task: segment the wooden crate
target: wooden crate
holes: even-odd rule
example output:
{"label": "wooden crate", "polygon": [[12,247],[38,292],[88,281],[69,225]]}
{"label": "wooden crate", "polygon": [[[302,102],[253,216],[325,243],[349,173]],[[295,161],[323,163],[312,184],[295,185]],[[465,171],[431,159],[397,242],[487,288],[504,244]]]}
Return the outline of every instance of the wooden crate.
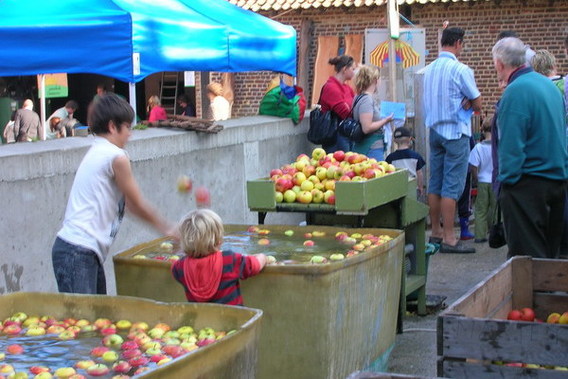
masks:
{"label": "wooden crate", "polygon": [[[517,378],[521,377],[542,378],[568,378],[568,372],[559,369],[568,366],[568,325],[515,321],[505,320],[509,311],[528,307],[534,308],[537,318],[545,320],[550,313],[568,311],[568,260],[535,259],[524,256],[510,259],[483,281],[458,300],[438,317],[438,376],[454,378]],[[541,368],[512,367],[499,364],[499,362],[516,362],[539,365]]]}

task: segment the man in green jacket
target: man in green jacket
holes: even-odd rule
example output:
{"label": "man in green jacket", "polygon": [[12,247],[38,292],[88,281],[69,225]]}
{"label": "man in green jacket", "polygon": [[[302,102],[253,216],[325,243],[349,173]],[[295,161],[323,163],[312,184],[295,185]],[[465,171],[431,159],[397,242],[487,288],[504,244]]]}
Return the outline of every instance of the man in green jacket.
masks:
{"label": "man in green jacket", "polygon": [[568,177],[568,159],[564,112],[564,102],[559,91],[549,79],[535,72],[525,64],[525,46],[519,39],[510,37],[498,41],[492,49],[493,58],[499,81],[506,82],[507,86],[501,99],[497,119],[499,138],[498,154],[499,168],[498,177],[502,184],[499,199],[501,205],[509,250],[509,257],[517,255],[527,255],[544,258],[557,258],[563,227],[563,212],[565,201],[566,184]]}

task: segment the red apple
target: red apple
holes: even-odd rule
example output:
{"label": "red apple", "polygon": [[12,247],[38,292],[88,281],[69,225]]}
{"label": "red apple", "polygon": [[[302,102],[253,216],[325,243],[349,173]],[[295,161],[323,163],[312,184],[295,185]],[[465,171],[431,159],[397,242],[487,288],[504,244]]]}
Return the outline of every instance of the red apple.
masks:
{"label": "red apple", "polygon": [[138,348],[138,344],[134,341],[130,340],[131,341],[126,341],[122,343],[121,348],[123,350],[129,350]]}
{"label": "red apple", "polygon": [[121,373],[127,373],[131,370],[132,366],[126,361],[119,361],[115,363],[114,363],[112,367],[112,369],[114,372]]}
{"label": "red apple", "polygon": [[331,190],[327,190],[324,194],[324,199],[325,203],[333,205],[335,204],[336,197],[335,196],[335,192]]}
{"label": "red apple", "polygon": [[280,169],[272,169],[270,172],[270,177],[272,177],[276,175],[280,176],[283,175],[283,171]]}
{"label": "red apple", "polygon": [[532,322],[535,318],[535,314],[533,309],[531,308],[525,307],[520,310],[521,314],[521,320],[526,321]]}
{"label": "red apple", "polygon": [[31,374],[37,375],[43,372],[48,372],[51,370],[47,367],[43,366],[31,366],[29,370]]}
{"label": "red apple", "polygon": [[198,207],[209,207],[211,204],[211,199],[209,190],[206,187],[203,186],[196,188],[195,195],[196,202]]}
{"label": "red apple", "polygon": [[22,354],[24,351],[24,349],[22,345],[16,344],[11,344],[13,345],[9,345],[6,347],[6,351],[8,354],[17,355]]}
{"label": "red apple", "polygon": [[129,360],[128,363],[133,367],[137,367],[144,366],[149,363],[149,358],[148,358],[144,356],[138,356]]}
{"label": "red apple", "polygon": [[509,320],[513,320],[517,321],[521,320],[522,317],[522,313],[518,310],[512,310],[508,313],[507,318]]}
{"label": "red apple", "polygon": [[345,152],[341,150],[339,150],[333,153],[333,157],[336,161],[340,162],[344,160],[345,158]]}
{"label": "red apple", "polygon": [[105,364],[99,363],[91,366],[86,369],[87,373],[92,376],[102,376],[107,375],[110,371],[110,370]]}
{"label": "red apple", "polygon": [[121,355],[122,358],[129,360],[131,359],[142,355],[142,351],[138,349],[130,349],[128,350],[124,350]]}

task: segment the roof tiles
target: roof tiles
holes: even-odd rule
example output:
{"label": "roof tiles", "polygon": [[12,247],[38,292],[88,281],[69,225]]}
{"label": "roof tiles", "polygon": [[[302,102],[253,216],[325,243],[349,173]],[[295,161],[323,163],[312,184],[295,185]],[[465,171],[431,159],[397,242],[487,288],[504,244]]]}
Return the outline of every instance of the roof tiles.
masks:
{"label": "roof tiles", "polygon": [[[379,6],[386,4],[388,0],[226,0],[231,3],[245,9],[251,10],[256,12],[261,11],[284,11],[292,9],[329,8],[345,7]],[[489,0],[397,0],[399,5],[406,4],[416,4],[437,3],[458,2],[481,1],[491,1]]]}

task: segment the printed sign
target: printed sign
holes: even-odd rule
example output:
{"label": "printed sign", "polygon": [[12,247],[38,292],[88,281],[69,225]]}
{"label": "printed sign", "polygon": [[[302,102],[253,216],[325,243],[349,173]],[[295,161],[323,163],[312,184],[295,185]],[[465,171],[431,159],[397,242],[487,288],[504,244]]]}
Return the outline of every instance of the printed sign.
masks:
{"label": "printed sign", "polygon": [[[45,98],[68,97],[68,82],[66,73],[60,73],[56,74],[45,74]],[[38,88],[38,97],[41,97],[41,76],[37,74]]]}

